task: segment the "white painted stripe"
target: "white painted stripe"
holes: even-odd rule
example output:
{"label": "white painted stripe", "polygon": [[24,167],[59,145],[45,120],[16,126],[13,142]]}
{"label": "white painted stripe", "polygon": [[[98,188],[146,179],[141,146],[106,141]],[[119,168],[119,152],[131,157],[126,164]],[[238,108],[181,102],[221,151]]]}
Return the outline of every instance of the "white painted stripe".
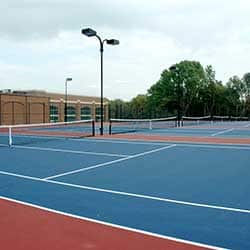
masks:
{"label": "white painted stripe", "polygon": [[[67,140],[81,142],[86,142],[84,141],[91,142],[109,143],[118,144],[126,144],[145,145],[151,145],[160,146],[169,145],[174,142],[179,144],[179,143],[173,140],[172,142],[170,137],[168,141],[164,140],[158,140],[158,139],[155,141],[146,141],[138,139],[133,139],[125,140],[120,138],[114,139],[115,138],[109,139],[110,138],[100,139],[94,139],[81,138],[77,139],[71,138],[67,138]],[[238,143],[229,143],[225,142],[223,143],[219,143],[215,142],[218,146],[223,145],[248,145],[250,144]],[[213,144],[212,143],[204,142],[204,144],[200,144],[200,142],[193,142],[190,144],[189,140],[188,142],[187,140],[186,145],[201,145],[202,147],[209,144]],[[56,137],[52,137],[60,140],[64,140],[65,142],[65,138]],[[0,146],[9,147],[8,144],[0,144]],[[43,138],[45,137],[31,136],[34,138]],[[249,126],[247,127],[250,127],[250,123]],[[181,142],[184,143],[184,142],[185,141]]]}
{"label": "white painted stripe", "polygon": [[[49,139],[54,139],[63,141],[67,140],[67,141],[86,142],[97,142],[104,143],[123,144],[128,144],[147,145],[153,145],[160,146],[168,145],[170,144],[165,141],[159,142],[146,141],[135,139],[136,140],[128,139],[130,140],[118,139],[111,139],[107,138],[103,139],[102,138],[98,139],[82,138],[73,138],[53,137],[40,136],[22,135],[15,135],[15,137],[27,137],[40,139],[44,139],[48,138]],[[2,146],[8,146],[7,142],[6,144],[0,144]],[[0,136],[2,136],[1,133]]]}
{"label": "white painted stripe", "polygon": [[234,130],[234,128],[229,128],[231,129],[224,130],[213,134],[210,136],[215,136],[229,132]]}
{"label": "white painted stripe", "polygon": [[[170,137],[166,140],[162,139],[164,140],[157,139],[154,141],[138,139],[132,139],[130,138],[127,140],[120,138],[116,138],[118,139],[113,138],[112,140],[107,138],[103,139],[100,139],[100,142],[101,141],[108,142],[109,140],[115,143],[117,139],[120,143],[121,140],[124,140],[124,143],[131,144],[139,144],[160,145],[164,145],[172,143],[176,143],[177,145],[180,143],[190,144],[201,145],[215,145],[215,144],[219,146],[220,145],[224,146],[225,145],[240,145],[238,146],[244,145],[248,146],[250,144],[248,143],[239,143],[221,142],[213,142],[215,143],[209,142],[193,142],[182,140],[184,141],[177,141],[173,138]],[[97,141],[99,140],[99,139],[94,140]],[[189,139],[189,137],[186,138]],[[206,138],[205,136],[204,138]]]}
{"label": "white painted stripe", "polygon": [[222,149],[226,149],[243,150],[250,150],[250,144],[249,147],[245,146],[233,146],[227,145],[229,146],[225,145],[226,146],[220,145],[211,145],[203,144],[205,145],[201,144],[181,144],[181,143],[176,145],[178,148],[178,146],[185,147],[190,147],[205,148]]}
{"label": "white painted stripe", "polygon": [[170,145],[156,149],[149,151],[148,151],[134,155],[119,159],[103,163],[95,165],[92,166],[79,169],[67,172],[66,172],[52,176],[50,176],[43,179],[47,180],[56,178],[72,174],[77,173],[94,169],[106,166],[106,167],[110,167],[113,164],[119,162],[125,161],[131,159],[137,158],[145,155],[154,153],[160,151],[171,148],[177,146],[174,144],[172,145]]}
{"label": "white painted stripe", "polygon": [[16,177],[24,179],[27,179],[35,181],[41,181],[48,182],[48,183],[52,181],[47,181],[37,177],[35,177],[24,175],[13,173],[0,170],[0,174],[5,175]]}
{"label": "white painted stripe", "polygon": [[[238,144],[218,144],[216,145],[210,144],[188,143],[178,143],[174,144],[178,147],[178,146],[185,147],[209,148],[222,149],[248,150],[250,150],[249,144],[240,144],[237,146]],[[171,144],[166,142],[158,143],[144,142],[130,141],[132,142],[126,141],[108,141],[110,140],[105,141],[104,139],[99,139],[101,140],[93,140],[95,142],[105,142],[114,144],[118,143],[125,144],[145,145],[154,146],[160,146],[169,145]],[[107,156],[127,157],[130,155],[120,154],[98,153],[96,154],[107,154],[109,155]],[[10,147],[8,145],[4,144],[0,144],[0,146],[6,147]],[[97,153],[95,152],[86,152],[89,154],[95,154]],[[19,146],[13,146],[16,147],[20,147],[25,148],[27,147]],[[80,151],[78,152],[83,152],[85,155],[85,152],[84,151]],[[29,147],[27,148],[31,148],[33,147]],[[91,140],[87,140],[90,141],[92,141]],[[43,149],[46,150],[46,148]]]}
{"label": "white painted stripe", "polygon": [[77,219],[95,223],[102,225],[111,227],[124,230],[141,234],[158,238],[174,241],[180,243],[187,244],[200,247],[209,248],[215,250],[227,250],[224,248],[222,248],[205,244],[196,242],[173,237],[150,232],[144,230],[128,227],[102,221],[86,217],[76,215],[49,208],[18,200],[1,196],[0,195],[0,199],[16,203],[34,208],[61,215]]}
{"label": "white painted stripe", "polygon": [[[250,144],[235,144],[230,143],[218,144],[216,142],[216,145],[214,144],[209,143],[201,144],[197,142],[190,143],[188,142],[186,143],[176,142],[176,146],[198,147],[204,148],[202,147],[212,148],[216,148],[221,149],[219,148],[228,149],[250,149],[249,147],[246,147]],[[109,143],[114,144],[119,143],[123,144],[148,145],[154,145],[158,146],[170,145],[171,142],[165,141],[160,142],[140,141],[129,139],[129,141],[125,140],[120,141],[120,139],[118,139],[119,141],[108,139],[93,139],[93,141],[98,142]],[[87,139],[87,141],[92,141],[92,139]]]}
{"label": "white painted stripe", "polygon": [[[216,148],[221,149],[219,148],[226,149],[243,149],[250,150],[250,147],[247,147],[248,144],[242,144],[242,146],[238,146],[234,144],[213,144],[209,144],[191,143],[178,143],[178,142],[175,144],[178,148],[178,146],[187,147],[192,147],[211,148]],[[113,144],[119,143],[124,144],[146,145],[159,146],[170,145],[170,142],[164,141],[166,142],[161,142],[157,143],[153,142],[136,141],[130,140],[132,141],[118,141],[107,139],[108,140],[102,139],[98,140],[100,139],[95,140],[95,138],[93,141],[101,142],[105,143],[105,142]],[[91,139],[87,140],[90,141],[91,141]],[[244,146],[245,145],[247,146]]]}
{"label": "white painted stripe", "polygon": [[144,145],[153,145],[160,146],[169,145],[169,143],[165,141],[163,142],[156,142],[148,141],[136,140],[128,139],[130,140],[118,139],[111,139],[107,138],[103,139],[90,139],[85,138],[81,139],[70,139],[73,140],[93,142],[107,143],[116,144],[127,144]]}
{"label": "white painted stripe", "polygon": [[129,155],[120,154],[116,154],[100,152],[81,151],[70,150],[66,149],[52,148],[34,147],[24,146],[18,146],[14,145],[10,147],[13,148],[18,148],[23,149],[36,150],[43,151],[60,152],[66,153],[79,154],[83,154],[92,155],[105,156],[122,157],[128,157]]}
{"label": "white painted stripe", "polygon": [[196,203],[178,200],[173,199],[163,198],[153,196],[130,193],[112,190],[99,188],[68,183],[51,180],[42,179],[35,177],[28,176],[2,171],[0,171],[0,174],[12,176],[20,178],[32,180],[36,181],[50,183],[65,186],[82,189],[87,190],[114,194],[124,196],[134,197],[139,198],[153,200],[164,202],[177,204],[182,205],[198,207],[228,211],[233,212],[237,212],[250,214],[250,210],[246,209],[228,207],[212,205],[204,204],[200,203]]}

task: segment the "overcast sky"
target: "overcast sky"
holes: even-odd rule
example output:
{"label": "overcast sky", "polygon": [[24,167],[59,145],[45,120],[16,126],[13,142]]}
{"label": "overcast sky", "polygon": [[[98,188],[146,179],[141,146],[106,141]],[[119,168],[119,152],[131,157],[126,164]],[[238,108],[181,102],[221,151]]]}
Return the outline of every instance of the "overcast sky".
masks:
{"label": "overcast sky", "polygon": [[10,0],[0,2],[1,13],[0,18],[0,89],[41,89],[54,92],[64,92],[65,77],[72,77],[73,81],[69,85],[69,94],[100,96],[100,60],[99,45],[96,38],[91,38],[81,35],[81,29],[87,27],[95,29],[102,38],[115,38],[120,40],[120,46],[112,46],[106,45],[104,50],[104,95],[109,98],[129,100],[139,94],[145,94],[148,88],[158,80],[162,71],[175,63],[185,60],[196,60],[201,62],[204,67],[211,64],[216,71],[217,79],[226,82],[231,76],[236,75],[241,77],[245,73],[250,71],[250,0],[157,0],[151,1],[137,0]]}

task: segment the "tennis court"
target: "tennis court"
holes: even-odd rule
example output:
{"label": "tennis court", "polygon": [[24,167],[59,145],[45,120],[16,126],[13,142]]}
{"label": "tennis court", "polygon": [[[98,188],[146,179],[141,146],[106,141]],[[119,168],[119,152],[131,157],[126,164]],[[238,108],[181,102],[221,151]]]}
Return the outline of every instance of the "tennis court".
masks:
{"label": "tennis court", "polygon": [[130,119],[116,119],[110,122],[109,134],[114,138],[149,140],[153,141],[155,140],[160,141],[183,142],[214,143],[229,144],[233,143],[242,144],[250,144],[250,121],[212,121],[209,119],[201,117],[198,119],[189,119],[180,121],[181,126],[177,127],[176,117],[169,117],[171,118],[159,119],[154,119],[150,120],[146,119],[136,120]]}
{"label": "tennis court", "polygon": [[[250,249],[250,187],[249,180],[250,144],[223,143],[161,142],[145,140],[132,140],[118,139],[118,135],[104,137],[103,139],[93,137],[80,139],[56,137],[42,140],[38,135],[18,135],[19,140],[10,147],[3,143],[0,149],[1,160],[0,175],[0,202],[1,226],[0,231],[2,246],[6,249],[35,249],[47,249],[53,245],[53,249],[222,249]],[[195,131],[199,134],[200,128],[188,128]],[[172,128],[178,132],[182,129]]]}

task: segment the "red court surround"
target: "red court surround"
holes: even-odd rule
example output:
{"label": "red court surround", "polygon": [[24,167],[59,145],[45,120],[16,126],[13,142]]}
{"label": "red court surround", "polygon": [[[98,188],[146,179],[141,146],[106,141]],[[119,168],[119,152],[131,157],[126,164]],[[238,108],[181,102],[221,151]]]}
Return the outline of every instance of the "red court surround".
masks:
{"label": "red court surround", "polygon": [[161,238],[151,236],[100,224],[55,213],[10,201],[0,199],[0,248],[4,250],[84,250],[164,250],[168,249],[191,250],[208,249],[200,247]]}
{"label": "red court surround", "polygon": [[204,137],[174,136],[155,135],[151,135],[131,134],[113,134],[115,135],[96,136],[96,138],[104,138],[115,139],[136,140],[152,141],[167,142],[179,142],[196,143],[200,143],[219,144],[250,144],[250,138],[232,138],[212,137]]}

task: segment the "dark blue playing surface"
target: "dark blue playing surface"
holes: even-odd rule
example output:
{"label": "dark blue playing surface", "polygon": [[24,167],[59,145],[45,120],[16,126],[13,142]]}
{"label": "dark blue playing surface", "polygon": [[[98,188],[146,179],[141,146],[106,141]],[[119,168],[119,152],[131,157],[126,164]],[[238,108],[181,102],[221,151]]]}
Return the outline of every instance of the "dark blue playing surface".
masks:
{"label": "dark blue playing surface", "polygon": [[0,196],[18,200],[68,213],[158,234],[219,247],[238,249],[250,249],[250,240],[250,145],[220,145],[156,143],[134,141],[83,139],[59,139],[26,145],[9,147],[0,146]]}

